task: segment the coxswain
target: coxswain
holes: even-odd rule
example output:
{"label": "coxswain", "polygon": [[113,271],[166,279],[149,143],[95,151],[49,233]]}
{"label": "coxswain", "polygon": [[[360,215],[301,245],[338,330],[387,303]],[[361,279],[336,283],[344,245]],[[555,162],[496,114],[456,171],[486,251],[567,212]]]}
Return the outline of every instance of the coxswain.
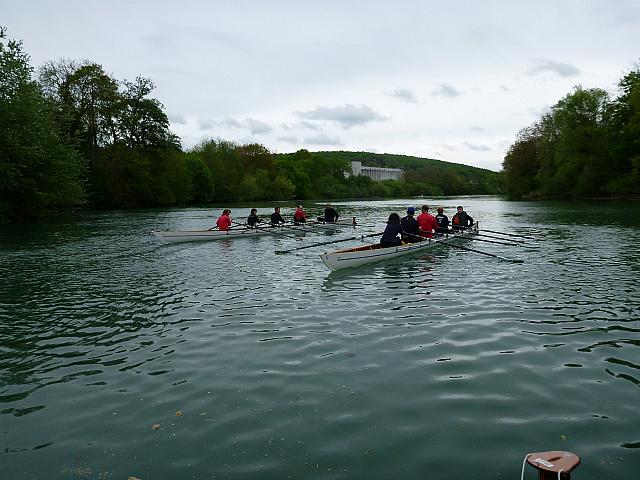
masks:
{"label": "coxswain", "polygon": [[226,231],[230,229],[232,221],[230,216],[231,210],[227,209],[224,209],[221,216],[217,219],[216,224],[217,228],[222,231]]}
{"label": "coxswain", "polygon": [[438,225],[434,216],[428,213],[429,207],[427,204],[421,206],[421,214],[417,216],[416,220],[418,224],[419,230],[419,235],[425,238],[433,238],[433,232],[437,231]]}
{"label": "coxswain", "polygon": [[388,218],[387,225],[385,229],[381,238],[380,243],[381,248],[395,247],[401,245],[401,238],[398,236],[402,234],[402,229],[400,217],[397,213],[391,213]]}
{"label": "coxswain", "polygon": [[457,206],[457,213],[453,216],[452,221],[452,226],[454,230],[463,230],[473,226],[474,222],[472,217],[465,212],[464,211],[462,206]]}

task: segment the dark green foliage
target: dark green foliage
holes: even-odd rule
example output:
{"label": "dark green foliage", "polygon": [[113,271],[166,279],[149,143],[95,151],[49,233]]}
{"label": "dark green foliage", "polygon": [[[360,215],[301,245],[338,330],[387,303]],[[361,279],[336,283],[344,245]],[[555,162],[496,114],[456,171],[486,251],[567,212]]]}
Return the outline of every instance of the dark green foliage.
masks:
{"label": "dark green foliage", "polygon": [[191,198],[188,200],[192,203],[207,203],[212,201],[214,192],[213,188],[213,178],[209,169],[202,160],[191,155],[187,157],[187,166],[189,170]]}
{"label": "dark green foliage", "polygon": [[536,124],[521,131],[516,141],[510,148],[503,162],[507,190],[512,197],[535,196],[566,198],[597,197],[607,195],[640,194],[640,72],[632,71],[619,82],[620,94],[613,102],[607,93],[600,89],[583,89],[579,87],[558,102]]}
{"label": "dark green foliage", "polygon": [[160,102],[148,97],[154,87],[152,80],[138,77],[132,82],[119,82],[106,73],[100,65],[88,62],[79,64],[69,61],[61,61],[57,63],[50,62],[41,69],[39,78],[51,104],[55,106],[57,120],[64,137],[76,145],[89,161],[89,199],[94,207],[128,207],[184,204],[193,199],[197,201],[210,201],[211,174],[190,164],[180,149],[179,139],[169,131],[169,122]]}
{"label": "dark green foliage", "polygon": [[85,166],[81,157],[63,138],[58,131],[51,106],[44,98],[38,84],[31,80],[32,71],[28,57],[22,50],[22,43],[5,39],[4,29],[0,29],[0,219],[21,219],[39,216],[49,211],[81,204],[85,199],[83,180],[85,173]]}
{"label": "dark green foliage", "polygon": [[[334,165],[334,178],[339,178],[343,176],[343,172],[351,172],[351,161],[358,161],[367,166],[391,168],[401,168],[404,174],[403,181],[372,182],[367,188],[362,185],[355,186],[353,191],[362,192],[372,191],[356,196],[363,197],[382,197],[456,195],[465,194],[497,194],[502,193],[502,182],[498,173],[483,169],[431,159],[389,154],[379,154],[364,152],[352,152],[338,151],[336,152],[319,152],[311,154],[314,163],[320,165]],[[352,191],[351,186],[347,191]]]}

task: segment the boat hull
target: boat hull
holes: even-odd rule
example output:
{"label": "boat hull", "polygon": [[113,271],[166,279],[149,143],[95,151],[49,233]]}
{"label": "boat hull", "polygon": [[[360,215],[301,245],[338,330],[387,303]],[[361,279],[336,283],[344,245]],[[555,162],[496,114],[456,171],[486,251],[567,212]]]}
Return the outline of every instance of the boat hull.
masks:
{"label": "boat hull", "polygon": [[154,231],[152,232],[160,241],[167,243],[176,243],[198,241],[206,241],[228,239],[253,237],[271,233],[255,229],[245,229],[241,230],[233,230],[223,231],[215,230],[193,231]]}
{"label": "boat hull", "polygon": [[442,243],[458,242],[464,240],[472,239],[478,231],[471,230],[460,234],[452,234],[440,237],[430,239],[426,239],[420,242],[385,248],[380,248],[379,244],[375,244],[367,246],[341,250],[332,252],[325,252],[321,257],[326,266],[334,271],[361,266],[367,264],[395,258],[416,252],[430,250]]}

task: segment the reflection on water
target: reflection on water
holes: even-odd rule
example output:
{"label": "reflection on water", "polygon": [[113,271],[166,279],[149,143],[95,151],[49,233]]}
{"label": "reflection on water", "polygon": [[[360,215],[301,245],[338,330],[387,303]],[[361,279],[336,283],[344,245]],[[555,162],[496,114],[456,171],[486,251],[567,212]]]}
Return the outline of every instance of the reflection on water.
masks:
{"label": "reflection on water", "polygon": [[[177,245],[159,245],[148,232],[154,229],[192,229],[211,224],[210,212],[198,209],[88,214],[80,218],[3,229],[0,246],[0,430],[3,478],[288,478],[421,478],[428,469],[431,478],[486,478],[486,458],[495,459],[492,476],[516,478],[525,453],[559,448],[583,455],[580,478],[633,478],[639,464],[640,311],[638,207],[631,204],[505,202],[491,197],[437,200],[450,212],[460,203],[487,229],[531,236],[526,245],[507,246],[476,242],[472,248],[525,261],[516,265],[467,251],[440,249],[340,272],[329,272],[318,256],[326,250],[355,244],[348,241],[276,256],[275,251],[354,235],[354,231],[300,237],[263,237]],[[380,231],[390,211],[403,212],[411,200],[349,203],[338,205],[342,215],[358,217],[357,235]]]}

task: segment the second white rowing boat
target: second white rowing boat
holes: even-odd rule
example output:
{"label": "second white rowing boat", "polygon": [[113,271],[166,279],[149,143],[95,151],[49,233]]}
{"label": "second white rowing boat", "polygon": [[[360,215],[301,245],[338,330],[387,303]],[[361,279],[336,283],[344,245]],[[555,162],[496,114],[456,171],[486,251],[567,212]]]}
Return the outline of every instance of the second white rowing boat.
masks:
{"label": "second white rowing boat", "polygon": [[431,249],[440,244],[457,242],[463,240],[471,239],[477,235],[478,229],[472,229],[460,233],[448,234],[430,239],[426,239],[416,243],[411,243],[393,247],[381,248],[380,244],[373,244],[330,252],[325,252],[321,257],[326,266],[332,270],[340,270],[360,266],[366,264],[399,257],[411,253]]}

